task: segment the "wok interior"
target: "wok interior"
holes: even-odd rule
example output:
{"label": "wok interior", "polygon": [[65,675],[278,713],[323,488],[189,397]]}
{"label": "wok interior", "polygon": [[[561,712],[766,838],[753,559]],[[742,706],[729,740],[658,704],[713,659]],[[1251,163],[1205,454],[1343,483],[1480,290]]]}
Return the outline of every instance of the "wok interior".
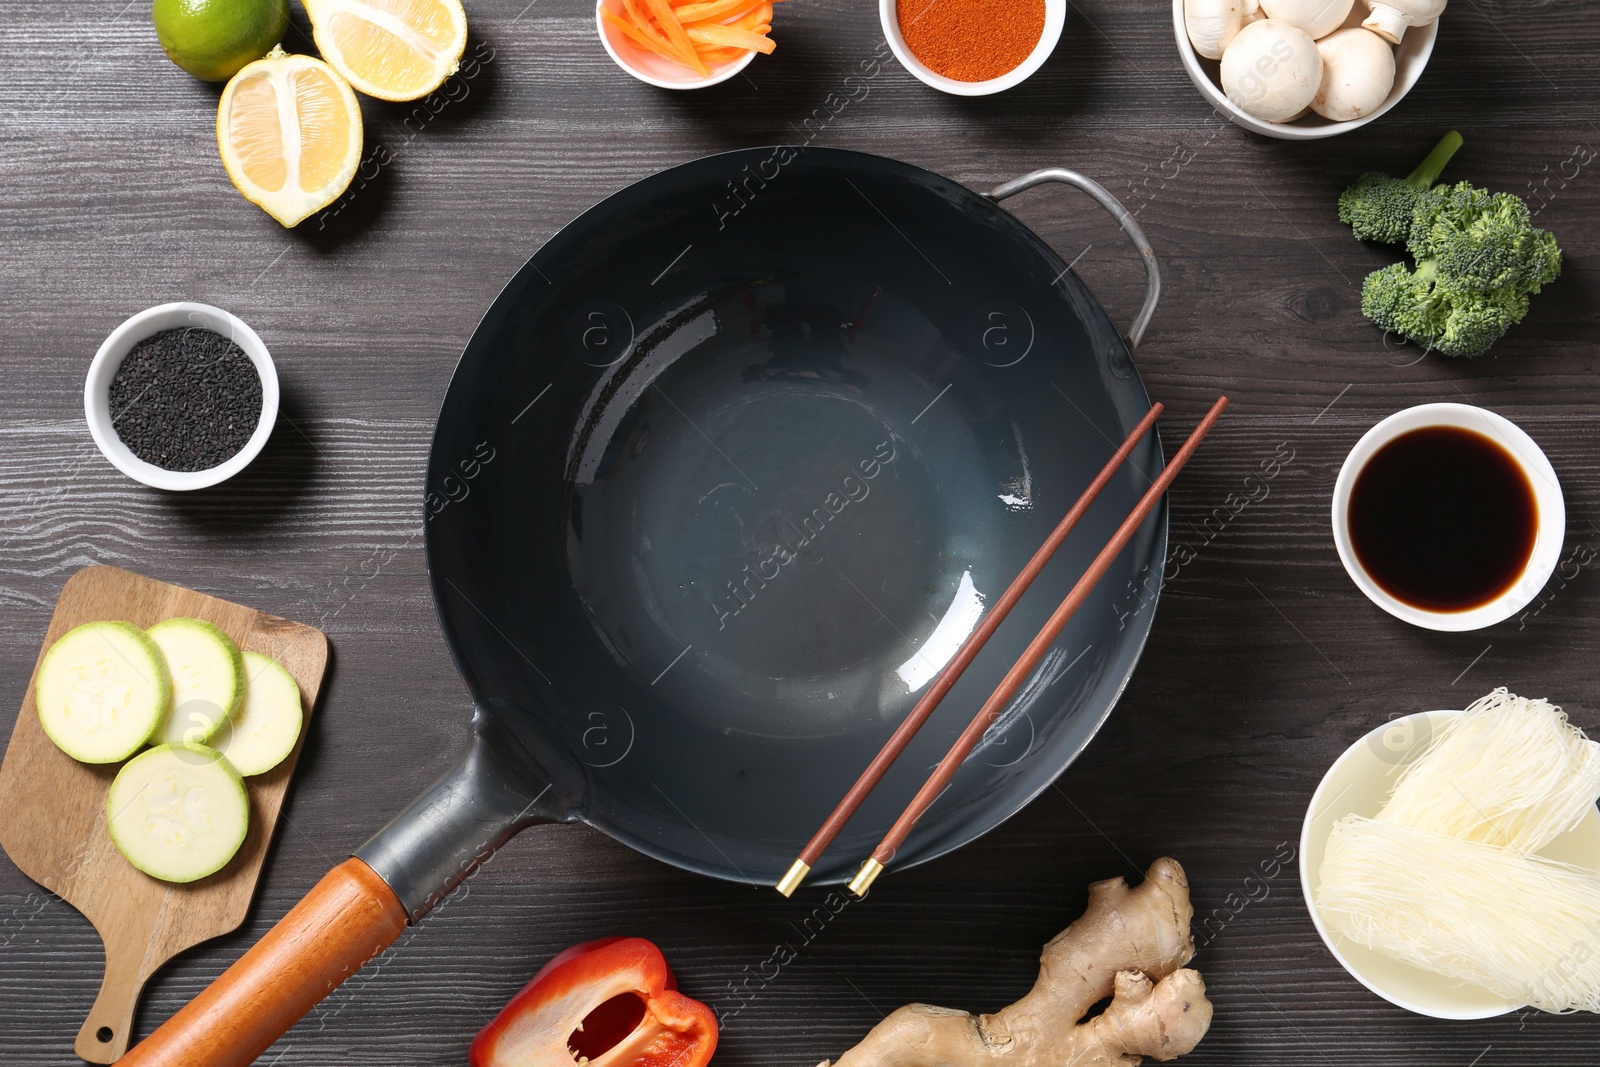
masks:
{"label": "wok interior", "polygon": [[[767,150],[714,157],[655,176],[605,201],[552,240],[504,291],[474,336],[449,391],[430,463],[429,551],[442,618],[467,680],[482,700],[530,737],[572,811],[648,853],[719,877],[773,881],[1149,405],[1112,327],[1056,256],[998,207],[937,176],[868,156],[815,150],[784,163],[767,182],[735,184],[774,159]],[[900,854],[904,863],[954,848],[1001,821],[1052,780],[1094,732],[1126,680],[1153,615],[1165,519],[1159,513],[1132,544]],[[818,867],[820,879],[852,873],[1160,467],[1159,450],[1147,440]]]}

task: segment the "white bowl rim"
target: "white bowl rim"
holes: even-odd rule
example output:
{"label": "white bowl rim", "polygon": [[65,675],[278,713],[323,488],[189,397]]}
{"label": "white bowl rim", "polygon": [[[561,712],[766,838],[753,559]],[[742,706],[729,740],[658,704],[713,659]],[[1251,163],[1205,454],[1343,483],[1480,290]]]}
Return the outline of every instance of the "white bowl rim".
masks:
{"label": "white bowl rim", "polygon": [[915,77],[925,84],[948,94],[962,96],[984,96],[1010,89],[1028,78],[1040,68],[1057,46],[1065,25],[1068,0],[1045,0],[1045,19],[1039,40],[1032,51],[1018,66],[995,78],[977,82],[960,81],[937,74],[918,59],[906,44],[899,27],[897,13],[898,0],[879,0],[880,23],[887,42],[896,59]]}
{"label": "white bowl rim", "polygon": [[[1525,431],[1499,413],[1470,404],[1443,402],[1411,406],[1388,416],[1369,429],[1352,448],[1341,465],[1332,496],[1331,518],[1334,541],[1342,565],[1358,588],[1376,605],[1400,620],[1435,631],[1462,632],[1484,628],[1514,616],[1538,595],[1558,566],[1564,543],[1566,520],[1564,499],[1558,478],[1546,455]],[[1348,534],[1348,502],[1357,475],[1375,452],[1393,439],[1412,430],[1436,426],[1456,427],[1481,433],[1507,450],[1522,470],[1534,492],[1538,527],[1535,544],[1521,576],[1504,594],[1478,607],[1460,612],[1437,612],[1420,609],[1396,599],[1377,585],[1360,564]]]}
{"label": "white bowl rim", "polygon": [[[1236,124],[1255,133],[1281,140],[1313,140],[1336,136],[1359,128],[1381,117],[1400,103],[1421,77],[1427,66],[1436,42],[1439,21],[1407,30],[1399,49],[1414,39],[1420,43],[1416,46],[1415,73],[1403,78],[1397,69],[1396,81],[1387,99],[1371,113],[1358,119],[1312,125],[1299,125],[1299,119],[1284,123],[1274,123],[1251,116],[1230,101],[1201,65],[1201,59],[1188,37],[1184,16],[1184,0],[1173,0],[1174,28],[1180,59],[1191,81],[1209,103]],[[1356,7],[1360,7],[1365,0],[1355,0]]]}
{"label": "white bowl rim", "polygon": [[1447,1012],[1421,1006],[1373,982],[1347,958],[1336,943],[1334,933],[1325,926],[1310,889],[1312,880],[1307,861],[1313,821],[1326,802],[1325,796],[1344,767],[1383,734],[1403,724],[1420,720],[1432,721],[1434,717],[1451,718],[1462,715],[1461,709],[1418,712],[1381,723],[1351,744],[1332,764],[1319,783],[1308,805],[1299,841],[1298,866],[1303,900],[1313,924],[1325,946],[1347,973],[1372,993],[1401,1008],[1426,1017],[1461,1021],[1499,1017],[1524,1006],[1502,1000],[1503,1007]]}
{"label": "white bowl rim", "polygon": [[752,62],[757,53],[752,50],[740,59],[732,61],[714,71],[707,78],[674,81],[650,74],[633,65],[614,44],[611,37],[612,32],[601,14],[606,8],[606,0],[596,0],[594,16],[599,37],[605,50],[616,65],[637,79],[656,87],[671,90],[687,90],[705,88],[725,82],[741,72]]}
{"label": "white bowl rim", "polygon": [[[261,452],[275,425],[280,399],[280,387],[274,364],[264,343],[252,328],[231,313],[211,305],[187,300],[157,305],[129,317],[108,335],[91,361],[84,389],[85,418],[92,437],[105,458],[130,478],[152,487],[172,491],[192,491],[221,483],[241,471]],[[254,365],[262,384],[262,410],[255,430],[242,449],[216,467],[194,472],[171,471],[139,459],[123,442],[112,424],[107,393],[113,375],[133,346],[153,334],[182,326],[186,322],[215,331],[237,343]]]}

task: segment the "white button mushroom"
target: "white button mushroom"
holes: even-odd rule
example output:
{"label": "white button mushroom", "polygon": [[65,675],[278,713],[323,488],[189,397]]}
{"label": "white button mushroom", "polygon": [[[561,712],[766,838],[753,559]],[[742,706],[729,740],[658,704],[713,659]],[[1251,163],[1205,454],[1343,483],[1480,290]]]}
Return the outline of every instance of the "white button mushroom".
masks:
{"label": "white button mushroom", "polygon": [[[1220,59],[1227,46],[1240,30],[1245,12],[1245,0],[1184,0],[1185,27],[1196,53],[1207,59]],[[1257,7],[1256,0],[1249,0],[1252,7]]]}
{"label": "white button mushroom", "polygon": [[1321,85],[1322,61],[1314,40],[1304,31],[1282,20],[1268,18],[1246,25],[1230,43],[1221,60],[1221,82],[1228,100],[1250,115],[1270,122],[1287,122],[1305,113]]}
{"label": "white button mushroom", "polygon": [[1437,20],[1446,8],[1446,0],[1364,0],[1371,13],[1362,25],[1392,43],[1399,44],[1408,27],[1425,26]]}
{"label": "white button mushroom", "polygon": [[1260,6],[1268,18],[1284,20],[1303,30],[1314,39],[1319,39],[1337,29],[1346,19],[1354,5],[1354,0],[1260,0]]}
{"label": "white button mushroom", "polygon": [[1334,121],[1345,121],[1360,118],[1372,113],[1388,98],[1395,78],[1395,60],[1392,45],[1373,32],[1357,27],[1339,30],[1318,41],[1316,45],[1322,60],[1322,77],[1319,89],[1310,106],[1317,114]]}

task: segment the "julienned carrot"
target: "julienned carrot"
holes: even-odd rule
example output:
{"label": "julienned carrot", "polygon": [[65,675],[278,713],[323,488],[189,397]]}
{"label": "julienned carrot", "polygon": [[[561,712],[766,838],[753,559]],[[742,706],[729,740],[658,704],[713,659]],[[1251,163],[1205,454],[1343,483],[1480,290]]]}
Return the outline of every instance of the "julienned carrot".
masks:
{"label": "julienned carrot", "polygon": [[655,46],[654,51],[663,52],[675,61],[692,69],[694,66],[679,47],[658,30],[647,14],[642,13],[636,0],[623,0],[625,11],[634,28],[652,40]]}
{"label": "julienned carrot", "polygon": [[661,38],[645,30],[641,30],[634,22],[607,9],[602,9],[602,17],[637,45],[656,54],[675,62],[681,62],[681,56]]}
{"label": "julienned carrot", "polygon": [[682,62],[681,56],[652,37],[639,30],[629,21],[616,15],[609,10],[602,9],[602,17],[636,44],[674,62]]}
{"label": "julienned carrot", "polygon": [[770,54],[776,46],[766,36],[771,30],[772,0],[622,0],[625,11],[602,10],[605,20],[636,45],[693,70],[703,77],[710,74],[709,65],[744,59],[752,50]]}
{"label": "julienned carrot", "polygon": [[757,51],[770,55],[775,49],[775,44],[768,36],[729,26],[709,25],[695,25],[687,29],[688,38],[695,42]]}
{"label": "julienned carrot", "polygon": [[697,45],[696,49],[701,59],[709,64],[719,64],[741,59],[748,54],[748,50]]}
{"label": "julienned carrot", "polygon": [[726,12],[720,15],[706,18],[683,18],[684,26],[729,25],[752,30],[758,25],[770,22],[772,12],[771,5],[765,0],[740,0],[743,5],[737,12]]}
{"label": "julienned carrot", "polygon": [[742,14],[758,4],[760,0],[710,0],[710,2],[689,3],[675,8],[674,13],[679,20],[685,24],[702,21],[720,21],[729,17]]}
{"label": "julienned carrot", "polygon": [[766,26],[770,29],[770,22],[772,15],[771,3],[764,1],[736,20],[725,24],[730,27],[760,34],[764,32],[761,27]]}
{"label": "julienned carrot", "polygon": [[660,23],[662,29],[674,46],[684,53],[690,64],[702,77],[709,76],[709,70],[695,52],[682,23],[674,13],[668,0],[645,0],[650,11]]}

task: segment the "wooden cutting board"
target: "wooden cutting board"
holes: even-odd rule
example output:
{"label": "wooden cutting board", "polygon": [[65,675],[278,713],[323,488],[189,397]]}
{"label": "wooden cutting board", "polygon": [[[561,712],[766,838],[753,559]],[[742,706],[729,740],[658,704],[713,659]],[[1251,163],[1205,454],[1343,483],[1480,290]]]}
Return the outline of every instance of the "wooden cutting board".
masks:
{"label": "wooden cutting board", "polygon": [[[249,907],[306,730],[287,760],[266,774],[246,779],[251,812],[248,836],[236,856],[220,871],[194,883],[174,884],[155,879],[133,868],[109,839],[105,815],[106,793],[120,765],[81,765],[56,747],[40,727],[31,679],[0,772],[0,845],[25,874],[75,907],[95,926],[105,946],[106,970],[102,988],[74,1044],[82,1060],[112,1064],[128,1048],[137,1000],[147,979],[176,953],[239,927]],[[218,625],[244,650],[258,652],[277,660],[299,683],[308,727],[327,660],[327,640],[320,630],[108,566],[93,566],[75,573],[62,589],[39,655],[71,628],[95,620],[123,620],[145,628],[170,617],[199,617]]]}

